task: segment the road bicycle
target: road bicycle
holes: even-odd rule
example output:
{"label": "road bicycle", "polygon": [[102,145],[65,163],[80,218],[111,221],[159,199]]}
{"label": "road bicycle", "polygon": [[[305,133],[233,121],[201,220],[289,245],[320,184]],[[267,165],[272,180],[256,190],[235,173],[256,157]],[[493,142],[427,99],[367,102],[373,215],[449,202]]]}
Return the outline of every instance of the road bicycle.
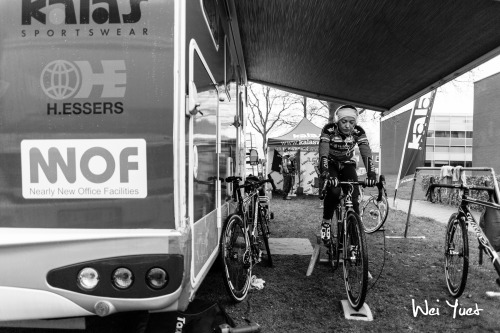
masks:
{"label": "road bicycle", "polygon": [[[261,262],[263,253],[262,246],[266,249],[268,266],[272,266],[272,259],[269,244],[269,222],[270,214],[259,195],[259,189],[266,183],[270,183],[275,190],[273,179],[268,175],[267,179],[253,181],[248,179],[244,184],[240,184],[241,177],[234,176],[226,178],[225,181],[232,184],[232,196],[237,205],[236,213],[229,215],[223,227],[220,250],[223,266],[223,279],[226,289],[233,300],[239,302],[245,299],[250,287],[253,266]],[[245,197],[241,190],[245,192]]]}
{"label": "road bicycle", "polygon": [[[327,246],[328,250],[328,259],[333,270],[337,270],[340,260],[343,264],[343,269],[344,281],[349,303],[354,310],[359,310],[363,305],[367,294],[368,272],[368,255],[366,241],[363,224],[360,217],[353,209],[352,194],[354,190],[354,186],[365,186],[364,182],[341,181],[343,182],[338,182],[342,189],[340,204],[336,207],[333,219],[337,222],[332,221],[331,227],[336,229],[336,232],[330,232],[330,241]],[[320,199],[324,200],[329,187],[332,186],[333,177],[325,180]]]}
{"label": "road bicycle", "polygon": [[[461,202],[456,213],[453,213],[450,217],[447,225],[445,239],[445,278],[450,295],[456,298],[461,296],[465,288],[467,280],[469,264],[468,227],[471,226],[477,237],[479,244],[479,264],[482,264],[482,260],[483,252],[489,256],[498,275],[500,277],[500,258],[488,239],[484,232],[469,210],[469,204],[473,204],[498,210],[500,210],[500,205],[496,203],[473,198],[469,196],[470,190],[482,190],[498,194],[498,186],[496,180],[494,182],[494,188],[489,187],[469,186],[461,184],[435,184],[434,187],[442,187],[462,190]],[[497,278],[496,282],[500,285],[500,279]]]}
{"label": "road bicycle", "polygon": [[378,193],[367,196],[365,192],[362,188],[362,186],[359,187],[360,191],[360,215],[364,228],[365,232],[371,234],[381,229],[387,218],[389,211],[389,207],[385,185],[385,176],[380,174],[379,181],[376,185]]}

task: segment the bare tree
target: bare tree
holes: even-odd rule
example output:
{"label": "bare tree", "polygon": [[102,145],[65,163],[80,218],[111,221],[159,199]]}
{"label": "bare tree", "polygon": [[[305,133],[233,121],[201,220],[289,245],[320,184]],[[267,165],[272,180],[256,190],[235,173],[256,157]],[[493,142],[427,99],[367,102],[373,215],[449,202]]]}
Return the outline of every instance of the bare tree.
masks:
{"label": "bare tree", "polygon": [[265,158],[267,156],[268,144],[267,144],[269,132],[275,127],[283,125],[293,125],[297,123],[297,115],[292,113],[293,109],[297,104],[300,99],[298,95],[296,95],[263,85],[255,84],[249,84],[248,89],[249,94],[248,103],[250,110],[248,118],[250,125],[262,136],[262,147]]}
{"label": "bare tree", "polygon": [[[304,108],[304,115],[308,120],[313,121],[318,119],[324,122],[324,121],[333,122],[333,113],[336,109],[344,104],[342,103],[310,99],[306,103],[305,96],[302,104]],[[360,119],[363,119],[364,121],[368,121],[369,117],[373,117],[373,113],[365,113],[366,109],[357,107],[360,114]]]}
{"label": "bare tree", "polygon": [[[305,117],[311,121],[319,119],[322,123],[334,121],[330,119],[334,112],[343,103],[330,102],[313,99],[283,91],[263,85],[251,83],[248,87],[248,104],[250,111],[248,117],[249,123],[252,127],[262,138],[262,149],[265,158],[267,155],[269,134],[273,129],[284,126],[293,127]],[[363,109],[358,109],[360,112],[360,120],[365,121],[375,120],[377,117]],[[373,120],[368,118],[373,116]]]}

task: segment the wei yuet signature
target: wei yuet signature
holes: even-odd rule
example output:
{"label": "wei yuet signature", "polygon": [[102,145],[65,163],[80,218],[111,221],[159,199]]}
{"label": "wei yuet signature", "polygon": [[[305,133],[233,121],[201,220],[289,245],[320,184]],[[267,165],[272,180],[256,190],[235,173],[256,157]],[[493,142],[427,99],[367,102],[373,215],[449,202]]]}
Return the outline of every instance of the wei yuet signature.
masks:
{"label": "wei yuet signature", "polygon": [[[446,299],[447,306],[453,309],[453,316],[454,320],[457,316],[468,316],[475,315],[480,316],[480,311],[484,311],[478,307],[477,302],[474,307],[460,307],[457,298],[454,303],[449,303]],[[425,316],[440,316],[440,307],[437,306],[431,307],[426,299],[424,305],[420,306],[416,304],[414,299],[412,299],[412,304],[413,316],[417,317],[419,314]],[[435,302],[440,303],[439,299]]]}

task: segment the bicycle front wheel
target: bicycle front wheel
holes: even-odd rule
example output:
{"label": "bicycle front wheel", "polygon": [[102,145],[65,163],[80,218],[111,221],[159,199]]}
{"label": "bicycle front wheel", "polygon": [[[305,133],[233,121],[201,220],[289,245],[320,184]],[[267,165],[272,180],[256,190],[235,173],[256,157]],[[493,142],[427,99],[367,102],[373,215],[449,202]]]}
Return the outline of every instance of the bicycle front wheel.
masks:
{"label": "bicycle front wheel", "polygon": [[377,231],[382,227],[386,220],[388,215],[389,209],[387,198],[383,195],[381,201],[377,201],[377,196],[372,196],[366,201],[365,201],[361,209],[360,216],[366,233],[373,233]]}
{"label": "bicycle front wheel", "polygon": [[241,217],[237,215],[233,215],[229,217],[223,229],[220,247],[220,253],[222,258],[223,268],[223,279],[226,289],[233,300],[240,303],[247,295],[249,290],[251,278],[251,270],[249,245],[245,236],[245,229],[243,221]]}
{"label": "bicycle front wheel", "polygon": [[448,289],[450,293],[453,297],[460,297],[465,288],[468,273],[469,257],[468,237],[466,225],[464,220],[458,216],[458,213],[453,213],[448,222],[445,239],[445,276]]}
{"label": "bicycle front wheel", "polygon": [[269,227],[269,222],[268,215],[264,207],[260,211],[260,219],[259,219],[261,238],[265,246],[265,248],[267,255],[267,260],[268,266],[272,267],[273,265],[270,248],[269,243],[270,232]]}
{"label": "bicycle front wheel", "polygon": [[363,305],[366,297],[368,278],[368,258],[366,242],[363,225],[359,216],[353,212],[348,212],[346,219],[346,229],[343,247],[343,258],[344,280],[349,302],[351,306],[354,310],[359,310]]}

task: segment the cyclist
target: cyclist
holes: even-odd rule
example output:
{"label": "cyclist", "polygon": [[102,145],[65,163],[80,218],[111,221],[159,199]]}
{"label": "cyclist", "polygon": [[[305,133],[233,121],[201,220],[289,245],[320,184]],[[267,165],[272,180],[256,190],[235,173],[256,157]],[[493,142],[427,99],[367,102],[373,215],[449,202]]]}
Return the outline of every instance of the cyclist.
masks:
{"label": "cyclist", "polygon": [[[332,219],[335,209],[339,203],[341,191],[337,186],[339,181],[358,181],[356,170],[356,163],[353,157],[356,144],[359,149],[361,157],[367,171],[367,179],[364,183],[368,186],[374,186],[376,182],[376,175],[374,166],[372,162],[372,154],[368,139],[363,128],[357,125],[357,122],[359,114],[357,109],[351,105],[343,105],[336,109],[334,116],[334,121],[324,126],[320,136],[319,150],[321,173],[323,179],[333,177],[333,184],[329,187],[324,200],[323,214],[323,218],[321,226],[321,236],[324,243],[328,245],[330,238],[330,220]],[[359,214],[359,201],[358,203],[359,190],[356,185],[352,194],[353,209]]]}
{"label": "cyclist", "polygon": [[292,191],[294,185],[295,179],[296,166],[295,155],[290,155],[290,153],[286,152],[283,157],[282,161],[281,172],[283,175],[283,200],[291,200],[290,194]]}

